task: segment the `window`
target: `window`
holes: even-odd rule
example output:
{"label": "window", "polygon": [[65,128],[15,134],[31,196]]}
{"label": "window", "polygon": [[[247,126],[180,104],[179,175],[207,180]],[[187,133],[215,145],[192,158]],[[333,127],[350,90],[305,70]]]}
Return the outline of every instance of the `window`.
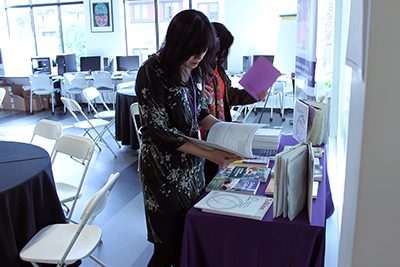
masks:
{"label": "window", "polygon": [[31,66],[30,59],[37,56],[48,57],[54,60],[57,54],[68,53],[76,53],[77,57],[86,54],[86,40],[85,21],[83,1],[79,0],[64,0],[60,1],[54,0],[30,0],[10,0],[5,0],[5,11],[7,15],[10,37],[8,41],[2,46],[5,64],[5,71],[7,76],[25,76],[31,73]]}
{"label": "window", "polygon": [[219,19],[219,13],[218,2],[206,2],[208,3],[199,2],[198,5],[198,10],[204,13],[208,17],[210,21],[218,21]]}

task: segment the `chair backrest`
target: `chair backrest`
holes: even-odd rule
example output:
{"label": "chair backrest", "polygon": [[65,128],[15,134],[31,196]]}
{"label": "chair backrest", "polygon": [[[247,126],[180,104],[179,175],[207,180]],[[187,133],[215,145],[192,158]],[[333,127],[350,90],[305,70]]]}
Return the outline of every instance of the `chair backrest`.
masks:
{"label": "chair backrest", "polygon": [[64,89],[68,91],[68,90],[73,89],[84,89],[87,87],[87,83],[86,78],[85,79],[86,74],[82,72],[68,72],[63,74],[64,79],[63,80]]}
{"label": "chair backrest", "polygon": [[38,73],[40,74],[33,74],[29,75],[30,82],[32,91],[39,90],[47,90],[51,91],[55,88],[53,88],[53,83],[51,79],[47,74],[43,73]]}
{"label": "chair backrest", "polygon": [[76,201],[79,197],[85,177],[89,167],[92,157],[94,150],[94,141],[88,137],[81,136],[70,134],[64,134],[58,141],[56,147],[55,152],[52,158],[52,165],[54,165],[55,160],[58,153],[62,153],[78,159],[82,159],[85,166],[78,186],[76,192],[72,206],[70,210],[68,218],[68,223],[71,219],[74,210],[76,205]]}
{"label": "chair backrest", "polygon": [[[63,266],[65,260],[75,243],[83,229],[86,224],[91,224],[93,220],[104,208],[106,204],[109,195],[112,189],[120,175],[118,172],[114,174],[111,174],[106,184],[95,194],[93,196],[87,205],[81,217],[82,222],[76,231],[74,236],[65,251],[61,259],[59,264],[56,266]],[[90,223],[88,222],[90,218]]]}
{"label": "chair backrest", "polygon": [[97,115],[99,114],[97,110],[94,106],[92,102],[95,99],[99,99],[102,104],[107,111],[111,111],[110,110],[106,104],[101,96],[100,92],[94,87],[90,87],[83,90],[83,94],[91,108],[94,110]]}
{"label": "chair backrest", "polygon": [[135,82],[136,80],[137,75],[137,71],[130,71],[126,72],[122,72],[122,83],[131,82]]}
{"label": "chair backrest", "polygon": [[112,74],[106,71],[96,71],[91,73],[94,80],[94,82],[93,86],[97,88],[103,87],[114,88],[114,85],[112,81],[111,75]]}
{"label": "chair backrest", "polygon": [[52,158],[55,148],[56,144],[60,137],[62,132],[62,124],[59,122],[57,122],[45,119],[41,119],[36,125],[33,132],[33,135],[30,142],[32,144],[33,141],[35,136],[37,135],[47,139],[54,140],[56,141],[51,152],[51,156]]}
{"label": "chair backrest", "polygon": [[87,117],[83,111],[81,106],[80,106],[78,102],[77,102],[73,99],[72,99],[65,97],[61,97],[61,100],[65,106],[66,106],[69,111],[78,122],[81,122],[78,117],[76,113],[74,112],[80,112],[87,120]]}
{"label": "chair backrest", "polygon": [[6,89],[2,87],[0,87],[0,105],[1,105],[5,97],[6,93]]}
{"label": "chair backrest", "polygon": [[69,155],[73,157],[90,161],[92,157],[94,149],[94,142],[88,137],[81,136],[70,134],[66,134],[61,136],[58,141],[55,149],[55,153],[52,159],[53,164],[57,154],[58,153],[63,153]]}
{"label": "chair backrest", "polygon": [[116,182],[120,175],[120,174],[121,173],[117,172],[115,173],[110,175],[105,185],[94,195],[93,196],[87,205],[81,216],[82,223],[86,223],[91,224],[96,216],[103,210],[106,205],[108,198],[108,196],[113,188]]}
{"label": "chair backrest", "polygon": [[133,102],[130,107],[130,111],[135,128],[138,140],[140,145],[141,145],[141,138],[139,130],[137,121],[136,120],[136,116],[139,116],[140,114],[139,110],[139,106],[138,102]]}
{"label": "chair backrest", "polygon": [[118,84],[117,87],[117,92],[121,90],[132,90],[132,92],[135,92],[135,82],[133,81],[129,82],[123,82]]}

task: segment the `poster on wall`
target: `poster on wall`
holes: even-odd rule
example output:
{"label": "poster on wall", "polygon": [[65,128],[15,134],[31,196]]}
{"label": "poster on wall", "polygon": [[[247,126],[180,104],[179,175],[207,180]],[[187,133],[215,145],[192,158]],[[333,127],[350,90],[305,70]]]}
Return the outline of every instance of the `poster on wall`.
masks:
{"label": "poster on wall", "polygon": [[91,32],[95,33],[96,32],[113,32],[113,22],[112,1],[110,0],[90,0],[90,5],[91,27]]}
{"label": "poster on wall", "polygon": [[316,56],[316,49],[317,17],[317,0],[298,0],[298,6],[297,23],[298,27],[297,31],[296,64],[295,71],[296,85],[297,89],[301,89],[307,96],[315,97],[316,93],[315,82]]}

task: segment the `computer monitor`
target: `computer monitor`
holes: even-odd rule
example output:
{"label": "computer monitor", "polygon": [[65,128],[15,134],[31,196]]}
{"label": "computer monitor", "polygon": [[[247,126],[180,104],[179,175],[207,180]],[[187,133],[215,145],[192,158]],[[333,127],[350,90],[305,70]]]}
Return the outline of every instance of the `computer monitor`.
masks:
{"label": "computer monitor", "polygon": [[86,57],[81,57],[80,60],[80,70],[83,71],[97,71],[101,70],[101,56],[90,56]]}
{"label": "computer monitor", "polygon": [[58,75],[62,75],[66,72],[76,72],[77,70],[76,54],[65,54],[63,55],[57,55],[56,58],[56,62],[58,71]]}
{"label": "computer monitor", "polygon": [[31,58],[32,72],[33,74],[40,73],[44,73],[50,75],[51,73],[51,64],[50,57],[34,57],[36,58]]}
{"label": "computer monitor", "polygon": [[133,55],[135,56],[117,56],[116,59],[117,67],[117,71],[137,71],[139,68],[139,56],[137,55]]}
{"label": "computer monitor", "polygon": [[267,60],[271,62],[272,65],[274,61],[274,55],[253,55],[253,65],[255,61],[261,56],[265,57]]}

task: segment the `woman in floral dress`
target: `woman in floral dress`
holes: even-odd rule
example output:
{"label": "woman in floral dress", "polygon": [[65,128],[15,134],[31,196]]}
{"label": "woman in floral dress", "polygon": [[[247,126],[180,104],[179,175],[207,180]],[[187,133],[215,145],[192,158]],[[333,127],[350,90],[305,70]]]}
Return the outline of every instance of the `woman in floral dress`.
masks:
{"label": "woman in floral dress", "polygon": [[158,53],[151,56],[139,69],[136,82],[136,93],[139,101],[140,115],[142,126],[141,131],[143,144],[140,153],[140,164],[139,171],[143,192],[148,233],[148,240],[154,244],[154,252],[148,266],[179,266],[180,254],[185,217],[187,212],[194,204],[205,187],[204,174],[204,158],[224,167],[235,160],[236,155],[217,150],[205,150],[187,141],[183,135],[197,138],[200,128],[208,129],[219,120],[209,114],[208,107],[204,100],[202,80],[215,57],[216,43],[216,37],[210,22],[203,13],[193,10],[186,10],[177,14],[170,23],[164,42]]}

